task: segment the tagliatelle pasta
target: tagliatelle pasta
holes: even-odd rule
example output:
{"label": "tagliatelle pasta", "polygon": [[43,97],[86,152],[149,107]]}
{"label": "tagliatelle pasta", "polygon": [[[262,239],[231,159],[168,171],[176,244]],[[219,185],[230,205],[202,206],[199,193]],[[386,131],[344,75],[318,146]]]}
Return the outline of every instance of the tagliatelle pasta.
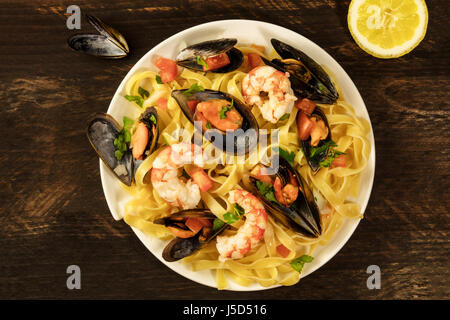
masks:
{"label": "tagliatelle pasta", "polygon": [[[257,283],[265,287],[275,285],[293,285],[299,281],[301,274],[290,266],[290,261],[302,255],[314,255],[315,248],[319,245],[325,245],[340,227],[345,219],[362,219],[360,206],[348,199],[358,196],[360,175],[368,161],[371,147],[367,137],[370,132],[370,124],[364,119],[357,117],[352,107],[343,100],[338,100],[332,105],[319,105],[327,117],[333,138],[337,145],[337,150],[346,154],[347,167],[321,168],[315,175],[309,167],[303,154],[299,142],[296,123],[297,109],[293,108],[286,122],[272,124],[265,120],[256,106],[251,109],[261,129],[279,129],[278,143],[281,148],[295,154],[294,165],[315,194],[331,206],[321,215],[322,233],[319,238],[308,238],[282,225],[269,214],[267,226],[261,243],[244,257],[239,259],[221,261],[214,240],[181,261],[191,266],[193,271],[210,270],[215,273],[218,289],[226,289],[230,280],[244,286]],[[171,94],[172,90],[185,89],[196,83],[204,88],[226,92],[243,101],[241,90],[241,82],[249,70],[245,60],[243,66],[236,70],[225,74],[196,72],[184,68],[174,81],[160,85],[156,80],[157,73],[152,71],[140,71],[133,75],[126,84],[125,91],[127,95],[137,95],[139,86],[145,87],[151,94],[145,99],[143,107],[154,106],[159,99],[163,98],[167,99],[167,109],[158,108],[159,132],[158,148],[142,162],[135,175],[135,184],[130,187],[125,187],[133,198],[124,206],[125,222],[149,235],[162,239],[169,239],[174,237],[166,227],[152,223],[155,219],[167,216],[178,210],[161,198],[150,182],[150,174],[155,158],[164,147],[181,141],[190,142],[194,134],[194,126],[185,116]],[[245,157],[234,157],[234,163],[223,163],[227,155],[216,150],[214,159],[206,164],[204,168],[208,175],[215,183],[212,189],[201,194],[201,206],[208,209],[221,220],[226,212],[232,210],[232,204],[228,201],[227,194],[238,186],[245,188],[244,178],[252,167],[261,160],[264,155],[275,146],[270,143],[262,150],[257,149]],[[203,139],[203,151],[213,153],[214,148],[208,140]],[[277,251],[277,247],[281,244],[290,251],[284,258]],[[260,52],[250,47],[238,47],[244,54]],[[224,234],[231,235],[235,233],[236,229],[227,229]],[[242,219],[232,225],[237,228],[242,224]]]}

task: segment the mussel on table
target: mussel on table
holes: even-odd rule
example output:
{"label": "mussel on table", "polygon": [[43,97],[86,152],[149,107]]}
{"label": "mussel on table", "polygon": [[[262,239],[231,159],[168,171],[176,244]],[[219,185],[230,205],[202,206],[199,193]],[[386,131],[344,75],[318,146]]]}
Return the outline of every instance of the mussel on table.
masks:
{"label": "mussel on table", "polygon": [[125,57],[129,52],[128,44],[122,34],[112,27],[106,24],[96,17],[91,15],[86,14],[87,19],[100,34],[77,34],[68,38],[68,44],[72,49],[91,55],[104,58],[117,59]]}
{"label": "mussel on table", "polygon": [[300,50],[296,49],[291,46],[276,39],[271,39],[271,43],[276,51],[282,59],[276,59],[268,60],[263,57],[261,57],[265,63],[283,72],[289,72],[291,84],[292,88],[297,96],[310,99],[318,103],[330,104],[335,102],[338,99],[339,95],[329,76],[321,66],[311,58]]}
{"label": "mussel on table", "polygon": [[163,251],[162,256],[166,261],[171,262],[177,261],[190,255],[200,249],[209,242],[230,226],[226,223],[216,229],[215,230],[213,222],[216,217],[211,211],[204,209],[190,209],[177,212],[167,217],[155,220],[154,223],[165,225],[171,232],[177,236],[176,238],[169,242]]}
{"label": "mussel on table", "polygon": [[176,56],[177,65],[197,71],[210,71],[216,73],[227,73],[235,70],[240,67],[243,61],[243,56],[242,52],[234,47],[237,43],[237,39],[229,38],[225,38],[221,39],[206,41],[189,46],[184,49]]}
{"label": "mussel on table", "polygon": [[[144,159],[156,148],[158,138],[157,117],[157,110],[153,107],[148,107],[141,115],[136,126],[136,130],[129,140],[120,137],[123,133],[121,126],[111,115],[104,113],[97,113],[88,121],[87,130],[87,136],[96,153],[121,182],[129,186],[132,184],[136,170]],[[124,139],[127,146],[121,155],[122,156],[118,156],[117,139]],[[130,150],[130,141],[132,145],[134,140],[133,148]]]}
{"label": "mussel on table", "polygon": [[316,106],[313,102],[307,99],[304,99],[297,105],[300,110],[297,114],[297,122],[298,134],[305,157],[311,169],[315,172],[320,168],[321,164],[327,157],[332,143],[331,131],[326,116],[320,108]]}
{"label": "mussel on table", "polygon": [[203,132],[203,136],[219,149],[237,155],[241,155],[248,154],[257,144],[259,127],[257,122],[249,107],[233,96],[225,92],[210,90],[205,90],[191,94],[186,90],[172,90],[172,96],[176,101],[187,118],[195,125],[197,130]]}
{"label": "mussel on table", "polygon": [[316,238],[322,233],[319,210],[314,200],[314,196],[312,192],[301,176],[287,161],[280,157],[279,160],[279,167],[277,173],[271,175],[264,171],[268,168],[261,164],[256,165],[250,172],[249,183],[252,192],[262,200],[270,213],[285,226],[308,237]]}

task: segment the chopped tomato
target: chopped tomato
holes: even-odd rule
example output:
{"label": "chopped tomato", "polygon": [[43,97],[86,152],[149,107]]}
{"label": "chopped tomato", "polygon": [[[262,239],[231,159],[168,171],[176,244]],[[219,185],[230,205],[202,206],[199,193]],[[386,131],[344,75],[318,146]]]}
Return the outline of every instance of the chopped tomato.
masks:
{"label": "chopped tomato", "polygon": [[175,61],[162,57],[160,57],[154,62],[155,66],[161,70],[160,72],[160,76],[163,83],[166,83],[171,81],[175,79],[177,75],[178,71],[177,65]]}
{"label": "chopped tomato", "polygon": [[173,234],[179,238],[188,238],[192,237],[197,233],[195,233],[190,230],[184,230],[174,227],[168,226],[170,227],[167,227]]}
{"label": "chopped tomato", "polygon": [[297,116],[297,121],[298,135],[300,140],[307,140],[309,137],[311,132],[314,127],[314,123],[304,112],[300,111]]}
{"label": "chopped tomato", "polygon": [[197,234],[203,227],[203,225],[200,220],[201,219],[190,217],[186,219],[185,225],[195,234]]}
{"label": "chopped tomato", "polygon": [[305,114],[310,115],[311,115],[314,110],[316,106],[314,102],[306,98],[296,102],[295,107],[304,112]]}
{"label": "chopped tomato", "polygon": [[255,49],[259,51],[264,54],[265,50],[265,47],[260,45],[253,44],[252,43],[250,47]]}
{"label": "chopped tomato", "polygon": [[341,154],[332,161],[332,166],[335,167],[346,167],[346,158],[344,154]]}
{"label": "chopped tomato", "polygon": [[214,183],[205,171],[201,168],[195,168],[191,170],[190,170],[189,174],[193,180],[199,187],[202,192],[205,192],[212,188]]}
{"label": "chopped tomato", "polygon": [[211,219],[203,218],[197,218],[202,224],[203,226],[208,227],[212,227],[213,225],[211,221]]}
{"label": "chopped tomato", "polygon": [[208,66],[207,69],[204,65],[202,70],[206,71],[215,70],[225,66],[229,64],[230,60],[227,54],[225,53],[221,53],[221,54],[211,57],[206,58],[206,62]]}
{"label": "chopped tomato", "polygon": [[161,98],[159,99],[158,99],[156,103],[158,108],[163,110],[167,110],[168,108],[168,99],[166,98]]}
{"label": "chopped tomato", "polygon": [[283,257],[284,258],[285,258],[289,255],[290,251],[289,249],[282,244],[281,244],[277,246],[276,249],[279,255]]}
{"label": "chopped tomato", "polygon": [[263,64],[263,62],[261,58],[258,54],[254,53],[249,53],[248,56],[248,60],[249,64],[252,69],[258,66],[264,65]]}
{"label": "chopped tomato", "polygon": [[197,105],[200,101],[201,100],[188,100],[188,102],[187,102],[189,107],[194,114],[195,109]]}

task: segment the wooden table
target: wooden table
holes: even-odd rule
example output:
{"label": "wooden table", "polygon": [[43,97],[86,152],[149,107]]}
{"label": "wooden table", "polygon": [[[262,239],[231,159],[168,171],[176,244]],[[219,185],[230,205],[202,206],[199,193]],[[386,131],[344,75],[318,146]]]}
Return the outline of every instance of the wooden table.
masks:
{"label": "wooden table", "polygon": [[[430,19],[426,38],[413,52],[401,58],[389,60],[376,59],[362,51],[353,41],[346,24],[348,1],[319,0],[301,1],[167,1],[60,1],[12,1],[0,0],[0,57],[1,65],[0,114],[1,158],[0,205],[0,298],[59,298],[234,299],[450,299],[449,270],[449,112],[450,90],[448,0],[428,1]],[[232,18],[254,19],[273,23],[298,32],[321,46],[339,62],[356,84],[368,108],[375,134],[377,163],[374,186],[365,217],[347,244],[331,261],[295,286],[257,292],[239,292],[219,291],[188,280],[167,268],[148,251],[125,223],[114,221],[109,212],[100,182],[98,161],[85,136],[86,119],[93,113],[106,110],[119,83],[129,70],[149,49],[175,33],[205,22]],[[98,16],[121,31],[132,49],[130,56],[118,61],[102,60],[76,54],[67,47],[66,39],[76,32],[66,29],[66,7],[77,3],[83,12]],[[66,289],[66,267],[72,264],[80,265],[82,272],[82,290]],[[373,264],[381,266],[381,290],[368,290],[366,267]],[[88,23],[83,18],[81,27],[87,31]]]}

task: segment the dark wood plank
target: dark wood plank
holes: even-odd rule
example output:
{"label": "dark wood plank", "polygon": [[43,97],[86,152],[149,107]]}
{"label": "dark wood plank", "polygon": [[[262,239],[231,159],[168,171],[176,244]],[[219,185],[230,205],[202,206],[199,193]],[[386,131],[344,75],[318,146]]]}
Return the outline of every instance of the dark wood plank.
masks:
{"label": "dark wood plank", "polygon": [[[130,1],[98,2],[90,0],[77,1],[82,10],[98,16],[124,33],[132,49],[130,56],[118,61],[99,60],[76,54],[67,47],[66,40],[74,32],[66,29],[64,12],[73,1],[0,1],[0,78],[0,114],[1,158],[0,209],[0,298],[136,298],[245,299],[254,298],[279,299],[450,299],[449,272],[449,135],[450,87],[448,2],[444,0],[428,1],[430,19],[426,38],[413,52],[401,58],[390,60],[375,59],[360,50],[352,39],[346,25],[348,1],[319,0],[309,1]],[[172,272],[149,253],[124,222],[115,222],[109,213],[100,184],[98,162],[85,136],[85,121],[92,112],[105,111],[120,81],[139,58],[155,45],[170,36],[191,26],[210,21],[231,18],[262,20],[289,28],[309,38],[325,49],[344,67],[359,89],[368,107],[375,133],[377,162],[374,188],[365,218],[344,248],[323,267],[294,286],[252,293],[220,291],[199,285]],[[66,289],[66,267],[77,263],[82,269],[82,290]],[[382,289],[368,291],[366,267],[373,264],[380,265],[382,273]]]}

